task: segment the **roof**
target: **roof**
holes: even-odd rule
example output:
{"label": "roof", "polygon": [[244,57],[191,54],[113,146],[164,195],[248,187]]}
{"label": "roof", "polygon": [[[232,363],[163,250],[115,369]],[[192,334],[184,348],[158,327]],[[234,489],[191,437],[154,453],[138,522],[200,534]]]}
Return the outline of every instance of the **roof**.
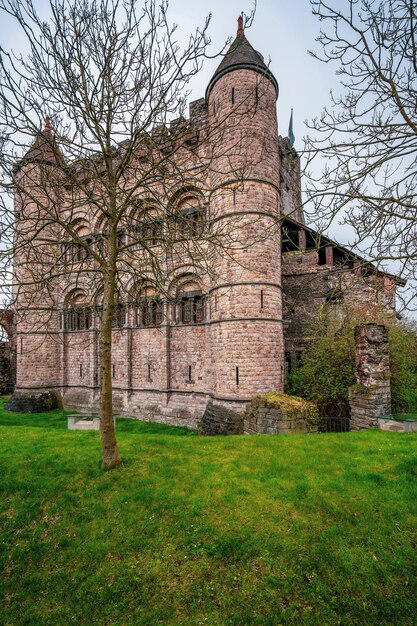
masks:
{"label": "roof", "polygon": [[63,156],[58,146],[53,132],[49,124],[49,118],[46,118],[47,120],[44,130],[37,132],[35,140],[24,155],[17,164],[17,168],[27,162],[36,162],[46,164],[62,164],[64,160]]}
{"label": "roof", "polygon": [[206,101],[209,98],[210,92],[214,85],[221,77],[230,72],[237,69],[251,69],[269,78],[275,87],[277,98],[279,90],[277,81],[268,67],[265,63],[263,56],[259,52],[254,49],[246,37],[242,28],[240,28],[236,37],[210,81],[206,91]]}
{"label": "roof", "polygon": [[377,267],[370,261],[359,255],[348,248],[342,245],[313,229],[287,216],[284,216],[282,222],[283,227],[287,226],[305,230],[305,231],[310,233],[319,243],[321,248],[322,247],[329,245],[342,252],[353,261],[357,261],[359,262],[376,273],[374,274],[380,276],[385,276],[394,280],[397,285],[401,286],[405,286],[407,281],[399,276],[380,269]]}

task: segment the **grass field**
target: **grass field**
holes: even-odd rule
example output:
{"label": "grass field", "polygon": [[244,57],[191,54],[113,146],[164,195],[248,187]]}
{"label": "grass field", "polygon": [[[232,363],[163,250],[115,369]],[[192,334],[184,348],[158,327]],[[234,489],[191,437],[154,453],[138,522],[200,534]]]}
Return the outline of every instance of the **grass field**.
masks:
{"label": "grass field", "polygon": [[64,412],[27,416],[0,412],[0,481],[1,567],[0,625],[136,625],[179,624],[184,625],[263,624],[417,624],[417,435],[375,431],[326,435],[199,437],[183,429],[118,419],[118,440],[125,465],[108,473],[101,471],[99,433],[67,431]]}

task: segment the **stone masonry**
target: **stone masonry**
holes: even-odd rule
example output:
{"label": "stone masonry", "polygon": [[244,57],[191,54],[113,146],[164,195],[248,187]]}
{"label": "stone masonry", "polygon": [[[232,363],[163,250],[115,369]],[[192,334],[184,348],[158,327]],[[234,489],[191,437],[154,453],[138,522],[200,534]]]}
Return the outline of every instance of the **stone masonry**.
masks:
{"label": "stone masonry", "polygon": [[376,426],[378,416],[391,414],[390,373],[388,335],[387,329],[384,325],[374,324],[362,324],[355,329],[356,352],[355,357],[355,371],[357,383],[349,389],[349,400],[351,412],[351,430],[358,430]]}
{"label": "stone masonry", "polygon": [[283,394],[272,393],[257,396],[251,400],[246,409],[244,417],[244,432],[248,434],[284,434],[307,433],[318,433],[318,428],[319,416],[317,408],[313,403],[294,396],[287,396]]}

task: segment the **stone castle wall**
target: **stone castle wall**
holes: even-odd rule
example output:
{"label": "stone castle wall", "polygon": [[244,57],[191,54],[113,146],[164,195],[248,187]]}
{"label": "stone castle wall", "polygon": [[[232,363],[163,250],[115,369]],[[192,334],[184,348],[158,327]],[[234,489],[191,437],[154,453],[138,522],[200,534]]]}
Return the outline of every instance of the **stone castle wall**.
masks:
{"label": "stone castle wall", "polygon": [[[130,294],[122,294],[128,313],[123,329],[113,329],[113,360],[112,364],[114,408],[117,413],[194,426],[204,416],[209,399],[219,415],[221,411],[239,412],[243,404],[256,393],[282,389],[284,384],[281,285],[279,164],[275,89],[270,80],[249,69],[239,69],[225,75],[214,84],[207,103],[198,101],[190,106],[190,123],[196,133],[205,133],[211,125],[218,129],[207,143],[199,144],[196,149],[180,148],[174,158],[182,171],[192,172],[181,184],[184,189],[196,188],[215,229],[217,224],[236,241],[227,250],[206,245],[210,274],[195,268],[176,243],[164,262],[166,274],[163,321],[159,326],[139,327]],[[24,314],[18,324],[18,390],[23,391],[50,388],[61,390],[66,409],[92,409],[98,406],[98,319],[96,314],[89,330],[63,330],[61,312],[76,283],[69,272],[54,289],[56,310],[44,327],[36,318],[36,310],[28,315],[29,293],[19,295]],[[177,300],[183,290],[201,292],[206,314],[200,323],[183,324],[178,317]],[[77,219],[85,223],[83,235],[100,232],[90,207],[79,202],[80,207]],[[155,183],[154,194],[161,196],[161,205],[169,206],[174,193],[166,183]],[[215,155],[212,163],[203,175],[198,173],[211,151]],[[71,199],[61,201],[63,213],[71,216]],[[91,297],[81,275],[75,286]]]}

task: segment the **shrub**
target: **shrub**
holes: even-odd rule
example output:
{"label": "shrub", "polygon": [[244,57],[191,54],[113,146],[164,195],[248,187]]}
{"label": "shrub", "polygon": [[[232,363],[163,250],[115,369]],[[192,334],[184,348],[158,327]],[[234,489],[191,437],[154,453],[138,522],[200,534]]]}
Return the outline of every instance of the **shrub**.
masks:
{"label": "shrub", "polygon": [[[297,395],[316,402],[321,416],[349,416],[348,388],[356,382],[354,370],[355,354],[354,329],[356,325],[364,321],[353,312],[349,312],[344,323],[337,331],[331,329],[325,321],[320,321],[310,333],[308,344],[301,363],[286,379],[286,393]],[[389,329],[392,412],[415,412],[417,408],[417,339],[415,331],[410,323],[406,322],[385,321]]]}

